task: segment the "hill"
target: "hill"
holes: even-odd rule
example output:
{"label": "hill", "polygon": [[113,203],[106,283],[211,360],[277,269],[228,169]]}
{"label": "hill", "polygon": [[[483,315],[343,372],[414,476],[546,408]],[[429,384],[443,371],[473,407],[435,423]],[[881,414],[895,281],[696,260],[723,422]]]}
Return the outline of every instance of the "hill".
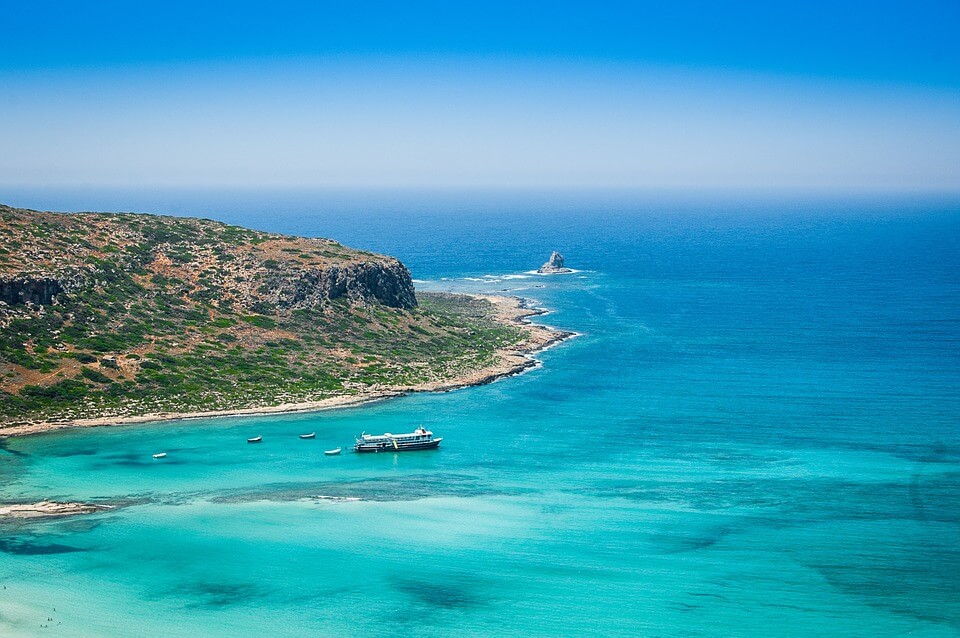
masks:
{"label": "hill", "polygon": [[485,381],[532,364],[523,354],[566,335],[519,322],[533,312],[510,300],[452,295],[416,295],[407,267],[392,257],[351,249],[329,239],[309,239],[256,231],[208,220],[136,214],[50,213],[0,206],[0,434],[29,432],[53,426],[185,415],[310,407],[341,399],[353,400]]}

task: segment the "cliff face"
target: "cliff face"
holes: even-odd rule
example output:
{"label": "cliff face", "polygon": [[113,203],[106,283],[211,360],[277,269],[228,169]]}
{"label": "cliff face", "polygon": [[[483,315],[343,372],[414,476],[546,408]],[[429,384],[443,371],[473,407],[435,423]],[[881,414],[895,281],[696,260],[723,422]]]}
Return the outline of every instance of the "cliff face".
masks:
{"label": "cliff face", "polygon": [[[251,305],[261,302],[271,303],[282,309],[314,307],[339,298],[345,298],[352,302],[379,303],[389,307],[410,309],[418,306],[410,272],[398,259],[380,262],[362,262],[341,267],[337,266],[282,270],[263,278],[267,281],[248,300]],[[91,272],[88,277],[73,277],[70,283],[54,276],[36,275],[0,277],[0,301],[10,306],[26,304],[49,305],[68,288],[81,292],[85,279],[96,280],[95,273]]]}
{"label": "cliff face", "polygon": [[54,297],[64,291],[59,280],[48,277],[38,276],[40,277],[0,277],[0,301],[10,306],[22,304],[47,305],[53,303]]}
{"label": "cliff face", "polygon": [[326,301],[344,297],[352,301],[369,302],[378,302],[389,307],[410,309],[416,306],[417,302],[410,273],[402,263],[396,260],[374,262],[362,262],[341,267],[333,266],[280,273],[268,279],[268,285],[275,291],[266,298],[281,308],[292,309],[317,306]]}

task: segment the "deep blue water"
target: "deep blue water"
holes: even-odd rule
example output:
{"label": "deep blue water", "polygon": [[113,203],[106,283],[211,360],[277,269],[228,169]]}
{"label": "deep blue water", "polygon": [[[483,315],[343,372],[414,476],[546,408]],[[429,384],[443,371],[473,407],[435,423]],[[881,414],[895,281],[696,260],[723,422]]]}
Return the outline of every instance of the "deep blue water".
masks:
{"label": "deep blue water", "polygon": [[[583,335],[542,354],[542,368],[491,385],[444,394],[413,396],[350,410],[268,418],[226,419],[66,432],[11,440],[0,453],[0,498],[121,500],[132,504],[109,514],[0,527],[0,633],[34,635],[49,616],[61,635],[531,635],[960,635],[960,205],[949,201],[789,200],[669,200],[460,196],[278,199],[240,195],[78,197],[72,207],[64,194],[28,199],[16,194],[8,203],[58,209],[107,208],[198,214],[266,230],[335,238],[346,244],[397,255],[409,266],[420,290],[499,291],[528,297],[553,311],[541,320]],[[349,442],[360,431],[401,431],[420,422],[446,437],[439,452],[324,458],[320,450]],[[554,248],[579,272],[553,277],[529,276]],[[254,433],[265,435],[259,448],[242,441]],[[299,441],[295,434],[314,430],[316,442]],[[161,448],[170,454],[163,464],[149,457]]]}

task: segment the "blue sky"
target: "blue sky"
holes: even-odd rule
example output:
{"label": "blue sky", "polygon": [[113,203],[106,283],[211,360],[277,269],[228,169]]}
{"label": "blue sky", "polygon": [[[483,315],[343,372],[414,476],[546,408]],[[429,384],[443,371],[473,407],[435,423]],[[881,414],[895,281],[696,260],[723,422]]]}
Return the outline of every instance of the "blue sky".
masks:
{"label": "blue sky", "polygon": [[16,3],[4,7],[0,43],[0,146],[0,184],[25,186],[508,187],[765,188],[845,190],[960,190],[960,2],[713,3],[680,1],[651,3],[411,2],[289,3]]}

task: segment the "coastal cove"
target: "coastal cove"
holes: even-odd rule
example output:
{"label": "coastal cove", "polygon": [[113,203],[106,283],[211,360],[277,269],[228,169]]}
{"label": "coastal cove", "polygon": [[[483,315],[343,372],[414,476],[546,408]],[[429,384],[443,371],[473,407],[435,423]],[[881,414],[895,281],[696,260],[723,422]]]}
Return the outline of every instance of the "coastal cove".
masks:
{"label": "coastal cove", "polygon": [[960,0],[917,3],[449,2],[196,3],[11,3],[3,13],[0,66],[0,638],[960,638]]}
{"label": "coastal cove", "polygon": [[[129,635],[239,637],[278,636],[768,636],[875,635],[956,636],[960,631],[956,537],[960,537],[960,343],[960,207],[956,203],[778,202],[727,204],[550,206],[527,202],[432,213],[428,205],[347,215],[318,201],[272,207],[243,196],[184,201],[182,212],[265,231],[310,237],[331,237],[356,248],[394,256],[410,269],[417,295],[467,294],[520,299],[551,314],[530,318],[580,335],[534,355],[515,354],[525,373],[452,392],[416,392],[354,408],[66,429],[0,439],[0,501],[30,510],[42,502],[109,507],[76,515],[0,519],[0,635],[125,636]],[[361,433],[408,432],[421,425],[445,439],[436,451],[326,457],[323,450],[349,445]],[[571,274],[533,274],[553,249],[563,254]]]}

